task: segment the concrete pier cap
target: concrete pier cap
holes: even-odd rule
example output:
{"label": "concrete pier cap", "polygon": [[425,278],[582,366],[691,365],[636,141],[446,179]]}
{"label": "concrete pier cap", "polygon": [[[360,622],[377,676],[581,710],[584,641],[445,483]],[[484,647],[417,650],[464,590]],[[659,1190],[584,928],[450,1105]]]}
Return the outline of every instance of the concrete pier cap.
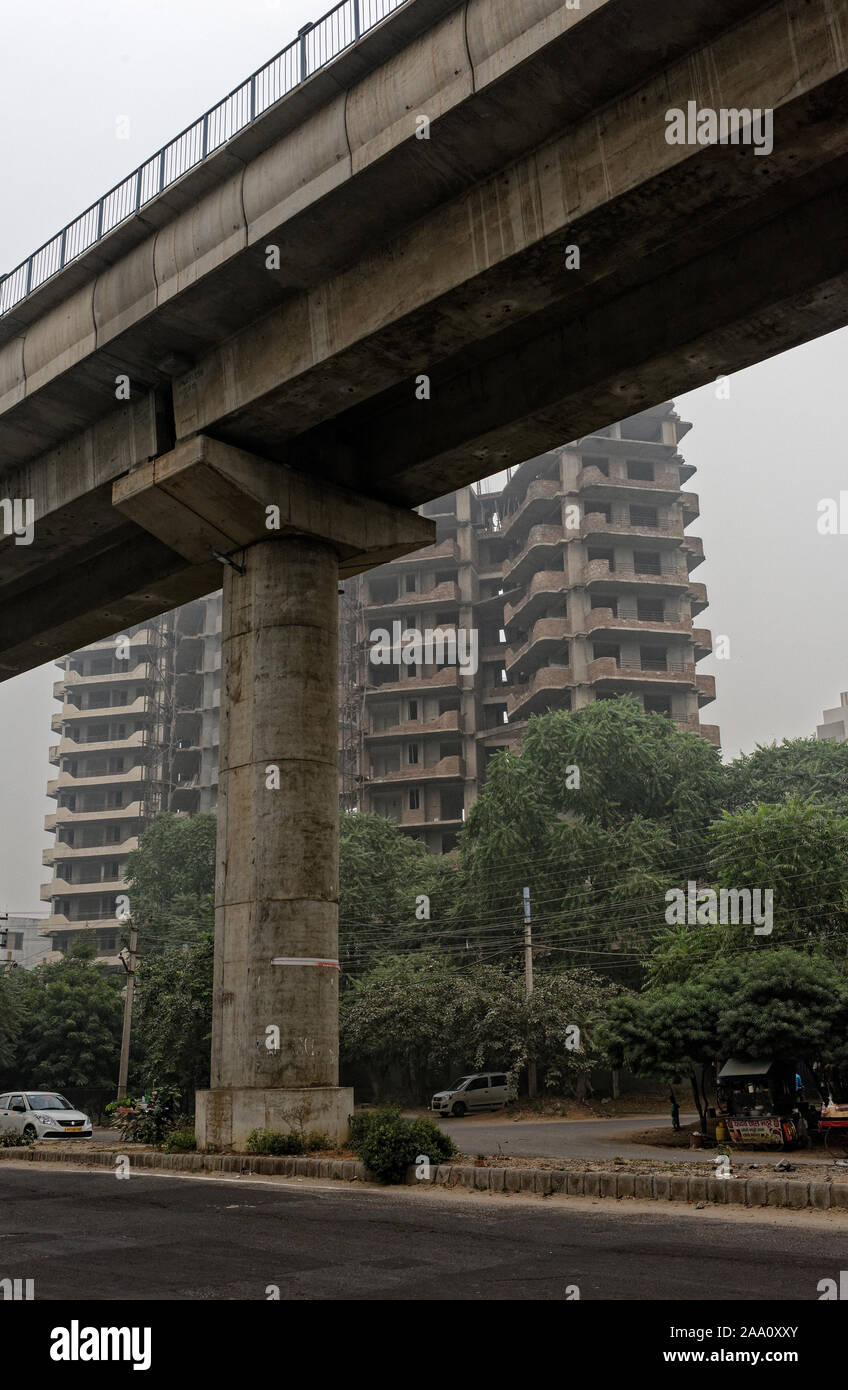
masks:
{"label": "concrete pier cap", "polygon": [[196,1133],[199,1150],[243,1149],[252,1129],[319,1131],[335,1142],[346,1138],[354,1091],[338,1086],[338,813],[337,760],[338,580],[432,543],[436,526],[428,519],[295,472],[199,435],[115,483],[113,503],[194,564],[208,566],[211,554],[223,561],[222,672],[211,1088],[197,1093]]}

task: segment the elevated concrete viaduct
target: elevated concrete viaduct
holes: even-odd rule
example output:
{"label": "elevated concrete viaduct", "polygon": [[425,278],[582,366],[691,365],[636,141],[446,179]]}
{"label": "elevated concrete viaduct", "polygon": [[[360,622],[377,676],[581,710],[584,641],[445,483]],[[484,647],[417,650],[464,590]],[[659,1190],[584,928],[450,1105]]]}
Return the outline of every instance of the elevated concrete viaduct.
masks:
{"label": "elevated concrete viaduct", "polygon": [[[339,1132],[351,1099],[337,1089],[334,969],[306,960],[335,960],[335,587],[337,578],[427,543],[430,526],[408,508],[663,399],[842,325],[848,316],[848,0],[585,0],[574,10],[561,0],[409,0],[395,14],[0,318],[0,493],[35,502],[34,543],[0,542],[0,674],[3,678],[215,587],[225,575],[224,691],[213,1083],[198,1109],[203,1143],[238,1144],[255,1124],[279,1123],[306,1096],[314,1126]],[[773,110],[773,146],[668,143],[668,111]],[[281,1027],[280,1051],[266,1047],[266,1028]]]}

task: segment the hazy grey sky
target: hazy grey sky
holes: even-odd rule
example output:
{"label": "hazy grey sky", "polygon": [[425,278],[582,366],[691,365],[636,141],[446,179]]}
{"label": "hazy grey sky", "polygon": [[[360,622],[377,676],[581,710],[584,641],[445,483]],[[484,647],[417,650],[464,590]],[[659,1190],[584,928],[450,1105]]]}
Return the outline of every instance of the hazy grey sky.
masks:
{"label": "hazy grey sky", "polygon": [[[682,450],[699,471],[687,486],[701,496],[701,518],[689,531],[703,536],[706,559],[693,576],[707,584],[712,604],[698,622],[730,638],[730,660],[703,662],[698,669],[716,674],[718,698],[701,716],[721,726],[726,756],[774,739],[813,732],[824,707],[839,703],[839,692],[848,686],[848,639],[844,616],[848,537],[817,534],[817,502],[848,487],[846,452],[848,340],[848,329],[735,375],[728,400],[717,399],[713,385],[677,399],[677,409],[694,424]],[[287,43],[301,25],[330,8],[323,0],[36,0],[22,5],[2,4],[3,43],[0,49],[0,271],[10,269]],[[47,761],[56,667],[48,666],[0,686],[0,910],[39,911],[39,885],[51,875],[41,864],[41,850],[53,841],[42,829],[44,814],[56,807],[43,790],[54,770]],[[128,117],[130,139],[116,138]]]}

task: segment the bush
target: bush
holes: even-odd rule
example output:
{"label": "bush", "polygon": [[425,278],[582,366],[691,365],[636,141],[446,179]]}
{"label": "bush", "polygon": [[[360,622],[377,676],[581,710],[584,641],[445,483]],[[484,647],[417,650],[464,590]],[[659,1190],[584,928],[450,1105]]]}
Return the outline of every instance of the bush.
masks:
{"label": "bush", "polygon": [[121,1129],[121,1137],[123,1141],[147,1144],[161,1144],[169,1132],[181,1126],[182,1117],[180,1107],[181,1093],[175,1088],[168,1085],[151,1090],[150,1100],[145,1110],[127,1117]]}
{"label": "bush", "polygon": [[319,1131],[310,1131],[306,1136],[303,1142],[305,1151],[308,1152],[331,1149],[333,1146],[328,1136]]}
{"label": "bush", "polygon": [[410,1165],[414,1164],[419,1155],[427,1155],[432,1165],[453,1156],[457,1150],[452,1140],[430,1119],[405,1119],[397,1107],[387,1106],[371,1112],[364,1112],[354,1117],[351,1123],[351,1147],[357,1152],[365,1167],[384,1183],[402,1182]]}
{"label": "bush", "polygon": [[246,1144],[248,1153],[278,1155],[293,1155],[302,1154],[305,1150],[304,1140],[298,1135],[292,1132],[284,1133],[271,1130],[255,1129],[249,1134]]}
{"label": "bush", "polygon": [[165,1138],[163,1146],[164,1152],[170,1153],[190,1152],[196,1150],[196,1138],[194,1130],[190,1128],[183,1128],[170,1131]]}
{"label": "bush", "polygon": [[25,1140],[23,1135],[15,1133],[0,1134],[0,1148],[7,1148],[28,1147],[32,1141]]}

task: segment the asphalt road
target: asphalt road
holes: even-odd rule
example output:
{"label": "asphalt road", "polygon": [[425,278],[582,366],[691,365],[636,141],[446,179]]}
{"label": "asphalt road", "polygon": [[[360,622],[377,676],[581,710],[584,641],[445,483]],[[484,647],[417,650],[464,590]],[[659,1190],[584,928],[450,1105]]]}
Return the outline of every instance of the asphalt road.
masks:
{"label": "asphalt road", "polygon": [[770,1213],[769,1218],[742,1210],[731,1219],[712,1210],[681,1209],[668,1213],[651,1203],[605,1208],[601,1202],[412,1189],[385,1191],[295,1180],[236,1178],[228,1180],[132,1175],[129,1179],[51,1166],[39,1169],[6,1161],[2,1166],[4,1217],[0,1231],[0,1276],[33,1278],[36,1300],[266,1300],[268,1285],[279,1286],[281,1300],[564,1300],[568,1285],[578,1285],[582,1300],[816,1300],[818,1281],[848,1267],[848,1223],[828,1214]]}
{"label": "asphalt road", "polygon": [[[439,1120],[440,1127],[453,1138],[461,1152],[471,1155],[481,1154],[526,1157],[562,1157],[592,1159],[643,1158],[666,1160],[704,1162],[705,1151],[659,1147],[632,1143],[628,1136],[634,1132],[669,1126],[668,1117],[647,1116],[590,1121],[516,1121],[493,1112],[462,1119]],[[775,1162],[787,1155],[793,1164],[822,1161],[823,1150],[816,1148],[811,1151],[793,1151],[785,1156],[782,1150],[765,1149],[750,1153],[750,1161]],[[694,1113],[681,1115],[681,1125],[692,1123],[697,1117]]]}

